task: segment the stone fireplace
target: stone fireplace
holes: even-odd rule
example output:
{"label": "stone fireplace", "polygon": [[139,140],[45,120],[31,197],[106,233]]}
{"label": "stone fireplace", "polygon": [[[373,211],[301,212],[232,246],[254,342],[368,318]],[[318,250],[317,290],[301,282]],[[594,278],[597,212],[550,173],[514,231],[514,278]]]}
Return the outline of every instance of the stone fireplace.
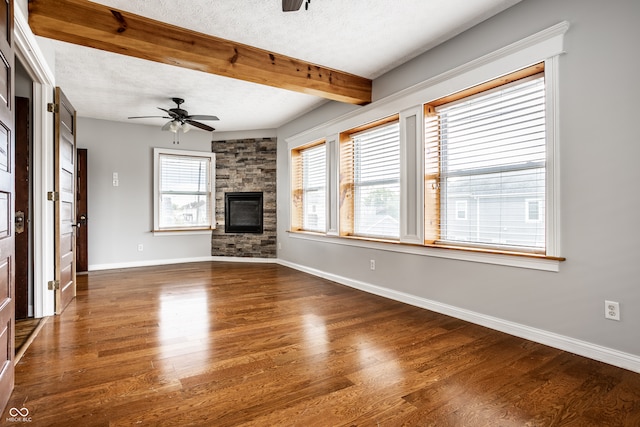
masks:
{"label": "stone fireplace", "polygon": [[[212,150],[216,155],[216,229],[212,232],[211,255],[216,256],[268,258],[277,257],[276,244],[276,158],[277,144],[276,137],[218,141],[212,141]],[[238,226],[246,227],[256,222],[246,216],[247,211],[238,219],[241,224],[236,223],[225,215],[227,200],[224,193],[262,193],[262,233],[257,232],[237,231],[225,232],[229,224],[232,230]],[[239,207],[248,208],[253,203],[253,209],[257,208],[256,202],[243,203],[247,200],[240,200]]]}

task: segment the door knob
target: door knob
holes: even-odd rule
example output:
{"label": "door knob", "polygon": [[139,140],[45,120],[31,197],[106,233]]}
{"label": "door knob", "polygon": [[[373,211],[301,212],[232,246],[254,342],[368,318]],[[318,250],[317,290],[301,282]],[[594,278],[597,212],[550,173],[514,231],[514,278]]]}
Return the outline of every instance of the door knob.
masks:
{"label": "door knob", "polygon": [[86,225],[87,219],[86,215],[85,214],[81,214],[78,218],[78,222],[76,224],[72,224],[72,227],[80,228],[82,225]]}
{"label": "door knob", "polygon": [[20,211],[19,211],[15,213],[15,234],[19,234],[24,232],[24,228],[25,222],[24,212]]}

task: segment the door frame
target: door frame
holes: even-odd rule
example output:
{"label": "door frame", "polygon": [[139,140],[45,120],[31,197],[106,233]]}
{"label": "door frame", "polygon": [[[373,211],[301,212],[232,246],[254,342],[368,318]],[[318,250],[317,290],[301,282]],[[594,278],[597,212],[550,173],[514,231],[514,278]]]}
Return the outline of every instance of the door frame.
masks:
{"label": "door frame", "polygon": [[76,229],[76,273],[88,273],[88,223],[87,219],[88,209],[88,199],[87,201],[88,190],[87,186],[88,180],[87,162],[88,160],[88,148],[76,148],[76,152],[77,176],[76,181],[77,185],[76,192],[77,196],[76,201],[76,222],[81,225]]}
{"label": "door frame", "polygon": [[53,203],[47,200],[47,191],[53,191],[54,162],[53,137],[53,114],[47,112],[47,104],[52,102],[55,83],[54,75],[48,64],[30,28],[26,17],[17,2],[14,11],[14,31],[16,56],[33,80],[33,198],[33,226],[34,306],[34,318],[55,315],[55,292],[48,289],[48,282],[54,280],[54,210]]}

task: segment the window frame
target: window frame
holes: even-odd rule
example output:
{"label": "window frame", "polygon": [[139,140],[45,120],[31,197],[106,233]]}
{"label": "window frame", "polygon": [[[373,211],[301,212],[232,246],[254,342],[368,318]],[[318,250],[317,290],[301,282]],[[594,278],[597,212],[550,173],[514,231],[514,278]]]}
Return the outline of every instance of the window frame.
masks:
{"label": "window frame", "polygon": [[[497,244],[448,241],[442,238],[442,228],[446,222],[442,218],[443,197],[446,189],[442,182],[444,176],[450,177],[454,175],[442,173],[443,165],[440,157],[443,152],[442,141],[438,141],[438,147],[427,147],[425,140],[425,212],[432,212],[432,218],[425,214],[425,229],[430,229],[432,233],[425,233],[425,245],[437,247],[458,247],[462,249],[474,250],[478,249],[517,254],[530,254],[547,256],[548,252],[546,245],[543,250],[514,247]],[[547,81],[545,71],[545,60],[541,62],[513,71],[504,75],[437,99],[424,103],[425,131],[426,131],[426,120],[439,120],[437,112],[438,107],[449,105],[479,96],[508,85],[516,84],[517,82],[540,77],[545,81],[545,95],[547,95]],[[436,160],[430,163],[426,157],[432,148]],[[545,110],[545,118],[546,138],[550,137],[546,121],[550,118]],[[435,186],[429,190],[429,183],[436,181]],[[545,150],[549,150],[549,144],[545,142]],[[546,171],[547,166],[545,163],[545,172],[547,179],[549,175]],[[436,223],[436,227],[430,226]],[[550,157],[546,155],[545,160]],[[546,186],[546,190],[550,187]]]}
{"label": "window frame", "polygon": [[[325,139],[321,140],[295,148],[290,151],[291,169],[291,220],[290,230],[295,231],[317,233],[326,233],[329,213],[327,208],[328,204],[327,200],[328,194],[327,160],[329,147]],[[304,215],[305,195],[306,191],[304,184],[304,176],[303,153],[307,150],[313,149],[321,146],[325,146],[325,160],[324,164],[325,174],[324,178],[325,202],[324,206],[325,214],[325,222],[323,230],[307,229],[304,224]]]}
{"label": "window frame", "polygon": [[[215,153],[183,150],[179,150],[156,147],[153,151],[154,160],[153,177],[153,212],[154,218],[153,231],[155,235],[164,235],[173,233],[190,234],[207,234],[216,228],[215,193]],[[187,157],[192,158],[205,159],[209,162],[208,181],[206,190],[199,193],[205,193],[208,197],[209,226],[190,226],[160,227],[160,204],[162,199],[161,194],[161,156]]]}

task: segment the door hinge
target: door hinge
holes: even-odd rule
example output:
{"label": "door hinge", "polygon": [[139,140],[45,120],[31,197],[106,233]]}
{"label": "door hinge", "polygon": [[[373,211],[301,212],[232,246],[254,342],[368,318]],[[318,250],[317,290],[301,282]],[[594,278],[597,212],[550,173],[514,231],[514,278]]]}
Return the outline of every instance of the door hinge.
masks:
{"label": "door hinge", "polygon": [[51,191],[47,193],[47,200],[52,201],[58,201],[59,199],[59,193],[55,191]]}
{"label": "door hinge", "polygon": [[60,288],[60,283],[58,280],[48,281],[48,290],[59,290]]}
{"label": "door hinge", "polygon": [[47,106],[47,110],[48,112],[57,113],[59,112],[59,104],[53,103],[48,103]]}

